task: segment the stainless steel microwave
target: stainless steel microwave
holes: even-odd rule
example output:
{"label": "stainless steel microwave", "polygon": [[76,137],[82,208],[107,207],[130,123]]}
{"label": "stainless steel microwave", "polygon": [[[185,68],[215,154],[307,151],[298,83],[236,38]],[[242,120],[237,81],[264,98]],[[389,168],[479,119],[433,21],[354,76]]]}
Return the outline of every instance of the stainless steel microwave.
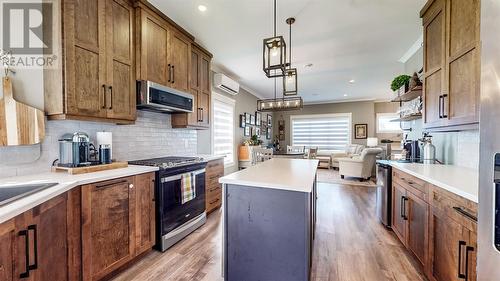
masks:
{"label": "stainless steel microwave", "polygon": [[146,110],[165,113],[186,112],[193,112],[193,104],[194,96],[188,93],[185,93],[180,91],[151,81],[139,80],[137,83],[137,108],[141,110]]}

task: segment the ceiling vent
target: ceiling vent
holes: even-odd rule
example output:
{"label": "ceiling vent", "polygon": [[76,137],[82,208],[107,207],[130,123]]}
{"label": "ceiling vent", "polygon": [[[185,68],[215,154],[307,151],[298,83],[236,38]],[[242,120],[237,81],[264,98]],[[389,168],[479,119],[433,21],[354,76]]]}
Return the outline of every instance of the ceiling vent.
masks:
{"label": "ceiling vent", "polygon": [[216,73],[214,76],[214,86],[232,95],[235,95],[239,93],[239,87],[240,87],[239,83],[220,73]]}

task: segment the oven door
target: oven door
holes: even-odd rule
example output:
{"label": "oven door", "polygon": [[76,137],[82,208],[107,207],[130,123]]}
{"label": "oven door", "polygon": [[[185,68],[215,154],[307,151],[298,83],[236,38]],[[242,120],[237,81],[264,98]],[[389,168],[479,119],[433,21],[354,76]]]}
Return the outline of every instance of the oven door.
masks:
{"label": "oven door", "polygon": [[182,196],[181,189],[181,176],[183,173],[168,176],[160,177],[158,189],[159,207],[159,218],[160,234],[162,236],[173,230],[201,214],[205,211],[205,168],[192,171],[186,171],[186,173],[193,173],[195,180],[195,185],[196,197],[193,199],[183,204],[181,200]]}

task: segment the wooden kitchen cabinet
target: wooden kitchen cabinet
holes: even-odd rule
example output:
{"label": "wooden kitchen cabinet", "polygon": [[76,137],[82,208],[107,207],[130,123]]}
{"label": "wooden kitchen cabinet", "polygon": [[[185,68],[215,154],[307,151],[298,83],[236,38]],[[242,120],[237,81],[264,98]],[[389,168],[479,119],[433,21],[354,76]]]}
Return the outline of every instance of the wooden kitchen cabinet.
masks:
{"label": "wooden kitchen cabinet", "polygon": [[134,177],[128,177],[82,186],[82,268],[84,280],[99,280],[116,269],[132,259],[135,251],[135,229],[134,225],[136,205],[134,187]]}
{"label": "wooden kitchen cabinet", "polygon": [[407,243],[406,242],[406,213],[405,209],[406,199],[406,193],[407,193],[405,189],[399,185],[393,182],[393,204],[392,208],[393,212],[392,217],[392,228],[395,233],[403,244]]}
{"label": "wooden kitchen cabinet", "polygon": [[206,169],[206,210],[207,214],[212,212],[219,208],[222,204],[222,184],[219,183],[219,178],[224,176],[224,159],[217,159],[208,162]]}
{"label": "wooden kitchen cabinet", "polygon": [[429,208],[429,204],[416,196],[409,192],[407,194],[407,206],[408,218],[407,247],[417,258],[424,267],[426,267],[428,255],[428,226]]}
{"label": "wooden kitchen cabinet", "polygon": [[464,1],[460,0],[429,0],[421,12],[424,29],[424,58],[423,93],[424,128],[444,131],[477,128],[479,120],[480,48],[479,26],[480,18],[480,5],[479,0]]}
{"label": "wooden kitchen cabinet", "polygon": [[149,173],[135,176],[134,183],[136,190],[136,202],[137,202],[135,210],[136,224],[136,256],[151,249],[155,243],[155,199],[154,195],[155,181],[155,173]]}
{"label": "wooden kitchen cabinet", "polygon": [[74,242],[79,240],[77,220],[78,204],[72,204],[78,201],[79,193],[77,189],[56,197],[31,209],[20,215],[0,225],[0,246],[2,250],[0,254],[0,280],[80,280],[80,263],[78,258],[79,254],[79,244]]}
{"label": "wooden kitchen cabinet", "polygon": [[211,87],[210,71],[212,55],[201,47],[195,43],[192,43],[191,53],[190,74],[190,93],[194,96],[193,111],[192,113],[177,113],[172,115],[172,127],[177,128],[185,128],[206,129],[210,128],[210,109]]}
{"label": "wooden kitchen cabinet", "polygon": [[151,249],[155,242],[154,172],[140,175],[116,179],[82,186],[81,195],[82,209],[81,213],[82,221],[82,264],[83,280],[100,280],[116,270],[139,255]]}
{"label": "wooden kitchen cabinet", "polygon": [[127,0],[65,0],[60,3],[61,17],[54,19],[62,28],[62,34],[58,36],[59,50],[58,57],[62,59],[60,68],[44,70],[45,109],[49,119],[72,119],[110,122],[127,124],[133,123],[136,117],[136,106],[134,30],[134,10],[132,4]]}
{"label": "wooden kitchen cabinet", "polygon": [[137,52],[137,76],[139,80],[147,80],[167,86],[183,92],[189,92],[190,81],[191,44],[195,39],[182,30],[149,4],[141,1],[137,3],[136,13],[137,31],[136,36],[138,41],[136,46]]}

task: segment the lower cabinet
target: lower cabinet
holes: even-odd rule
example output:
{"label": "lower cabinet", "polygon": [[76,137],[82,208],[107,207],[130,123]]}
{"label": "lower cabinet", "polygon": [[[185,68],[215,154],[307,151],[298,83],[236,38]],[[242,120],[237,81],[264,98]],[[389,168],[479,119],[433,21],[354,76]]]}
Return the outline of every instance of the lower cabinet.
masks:
{"label": "lower cabinet", "polygon": [[82,186],[82,264],[83,280],[99,280],[122,266],[140,254],[152,248],[154,241],[154,221],[155,217],[154,206],[154,173],[131,177],[121,178]]}
{"label": "lower cabinet", "polygon": [[67,280],[79,280],[79,262],[75,257],[79,251],[78,244],[73,244],[80,236],[75,230],[77,219],[76,212],[72,210],[75,206],[71,204],[79,195],[77,191],[72,191],[54,198],[0,225],[0,280],[46,280],[50,281]]}
{"label": "lower cabinet", "polygon": [[212,212],[219,208],[222,204],[222,188],[219,182],[219,178],[224,175],[224,159],[217,159],[208,162],[206,169],[206,210],[207,214]]}
{"label": "lower cabinet", "polygon": [[393,175],[393,198],[392,229],[401,241],[420,263],[428,278],[433,281],[476,281],[477,229],[476,221],[477,211],[477,204],[456,195],[440,188],[424,182],[400,171],[395,171]]}

